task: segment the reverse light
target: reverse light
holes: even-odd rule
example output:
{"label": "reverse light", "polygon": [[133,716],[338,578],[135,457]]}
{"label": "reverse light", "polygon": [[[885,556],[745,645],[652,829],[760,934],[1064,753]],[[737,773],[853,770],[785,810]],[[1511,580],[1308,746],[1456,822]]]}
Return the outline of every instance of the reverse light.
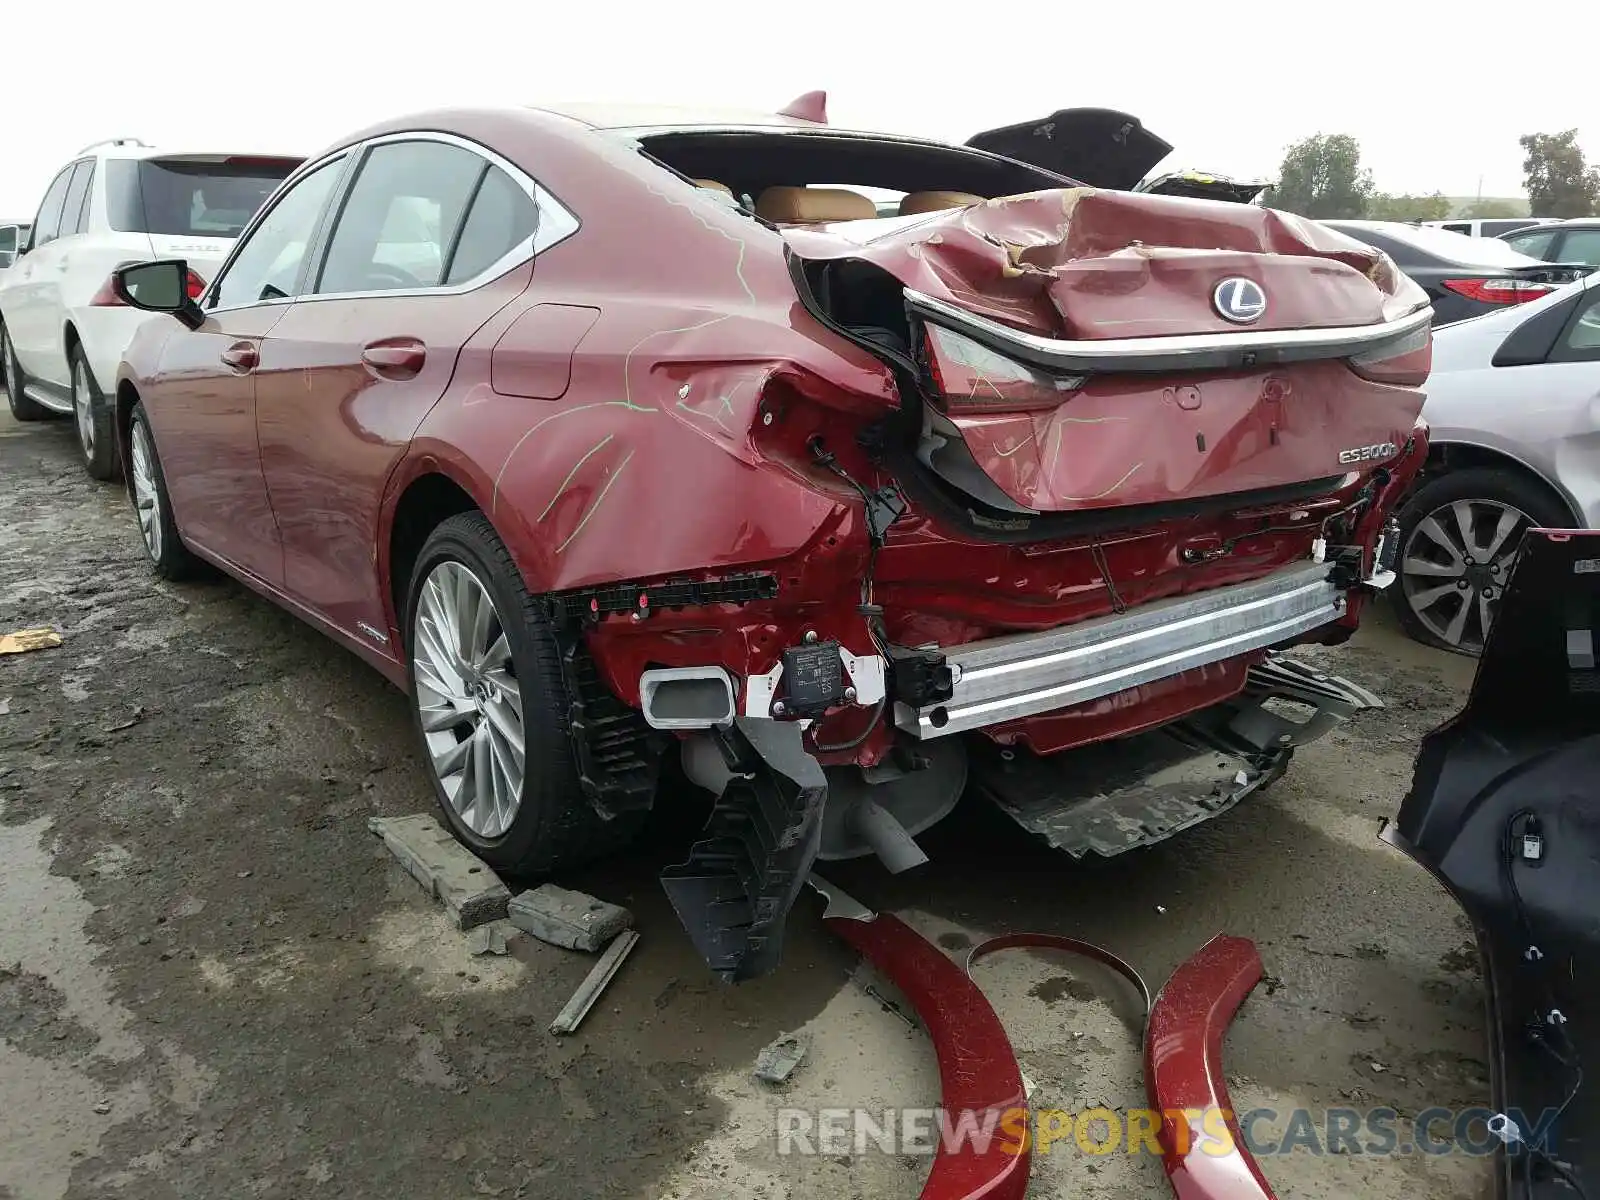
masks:
{"label": "reverse light", "polygon": [[1055,408],[1081,387],[1087,376],[1055,376],[1006,357],[964,336],[930,323],[925,334],[926,357],[933,384],[948,409],[1010,411]]}
{"label": "reverse light", "polygon": [[[89,306],[100,307],[127,307],[125,303],[114,291],[114,276],[109,276],[89,301]],[[204,292],[207,285],[205,280],[192,269],[187,272],[186,292],[190,300],[198,300]],[[135,264],[127,262],[124,266]]]}
{"label": "reverse light", "polygon": [[1443,280],[1442,285],[1455,293],[1479,302],[1500,305],[1518,304],[1536,300],[1556,289],[1550,284],[1510,278],[1465,278]]}

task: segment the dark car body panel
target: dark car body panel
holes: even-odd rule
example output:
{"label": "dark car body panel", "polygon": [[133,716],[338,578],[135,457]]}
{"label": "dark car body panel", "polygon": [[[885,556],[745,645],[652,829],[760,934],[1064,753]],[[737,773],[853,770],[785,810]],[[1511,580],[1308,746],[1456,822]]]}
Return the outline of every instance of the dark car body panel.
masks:
{"label": "dark car body panel", "polygon": [[1410,790],[1386,836],[1440,879],[1473,923],[1488,992],[1493,1119],[1502,1129],[1497,1195],[1518,1200],[1553,1200],[1578,1194],[1567,1182],[1574,1178],[1590,1196],[1600,1184],[1600,1097],[1583,1079],[1600,1057],[1600,1034],[1592,1001],[1600,981],[1600,669],[1600,531],[1532,531],[1527,535],[1513,578],[1494,622],[1469,701],[1459,716],[1424,739]]}

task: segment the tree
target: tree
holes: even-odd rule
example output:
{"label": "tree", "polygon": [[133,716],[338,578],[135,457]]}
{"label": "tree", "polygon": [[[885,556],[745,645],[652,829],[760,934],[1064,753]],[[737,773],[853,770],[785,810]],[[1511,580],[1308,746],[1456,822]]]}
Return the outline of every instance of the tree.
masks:
{"label": "tree", "polygon": [[1522,217],[1527,215],[1519,210],[1519,206],[1513,202],[1502,199],[1488,199],[1475,202],[1466,206],[1460,215],[1465,219],[1505,219]]}
{"label": "tree", "polygon": [[1576,140],[1577,129],[1570,129],[1556,134],[1529,134],[1518,139],[1526,155],[1523,166],[1532,215],[1565,218],[1593,215],[1600,207],[1600,169],[1588,165]]}
{"label": "tree", "polygon": [[1359,142],[1349,135],[1317,133],[1287,147],[1278,178],[1267,200],[1271,206],[1316,219],[1359,218],[1364,216],[1375,190],[1371,173],[1361,167]]}
{"label": "tree", "polygon": [[1372,196],[1368,204],[1367,215],[1373,219],[1395,221],[1426,221],[1447,219],[1452,211],[1450,201],[1438,191],[1430,195],[1391,195],[1379,193]]}

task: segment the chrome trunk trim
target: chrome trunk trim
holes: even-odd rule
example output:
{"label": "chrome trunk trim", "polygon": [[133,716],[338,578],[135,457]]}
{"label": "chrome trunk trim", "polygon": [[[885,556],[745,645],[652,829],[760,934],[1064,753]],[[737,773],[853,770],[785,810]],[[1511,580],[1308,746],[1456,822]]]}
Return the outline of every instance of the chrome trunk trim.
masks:
{"label": "chrome trunk trim", "polygon": [[1281,330],[1247,330],[1150,337],[1067,340],[1049,338],[1022,331],[908,288],[903,295],[909,308],[925,319],[957,331],[1009,357],[1051,369],[1078,373],[1234,369],[1271,364],[1360,356],[1382,358],[1386,352],[1401,353],[1407,340],[1426,335],[1433,313],[1427,305],[1395,320],[1367,325]]}
{"label": "chrome trunk trim", "polygon": [[1345,592],[1330,580],[1330,566],[1306,561],[1251,582],[1148,603],[1132,610],[1046,631],[984,640],[945,650],[946,660],[956,677],[950,701],[916,708],[897,702],[894,723],[920,740],[946,736],[1075,705],[1282,642],[1336,620],[1345,611]]}

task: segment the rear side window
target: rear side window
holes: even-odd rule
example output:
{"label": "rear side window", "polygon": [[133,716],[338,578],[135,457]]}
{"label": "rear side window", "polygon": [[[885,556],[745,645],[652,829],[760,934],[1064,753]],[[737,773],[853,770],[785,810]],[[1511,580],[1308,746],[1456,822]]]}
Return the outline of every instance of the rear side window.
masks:
{"label": "rear side window", "polygon": [[1549,258],[1547,253],[1556,233],[1547,229],[1534,232],[1526,232],[1508,236],[1502,239],[1519,252],[1537,258]]}
{"label": "rear side window", "polygon": [[86,224],[87,200],[94,173],[94,160],[86,160],[77,165],[66,192],[58,236],[69,236],[83,231]]}
{"label": "rear side window", "polygon": [[537,231],[539,213],[535,202],[518,183],[498,167],[491,166],[483,179],[455,246],[445,281],[449,284],[465,283],[482,274],[515,249],[529,243]]}
{"label": "rear side window", "polygon": [[366,155],[337,220],[315,292],[322,295],[407,290],[439,285],[445,273],[445,260],[468,207],[489,165],[480,155],[451,144],[420,140],[378,144]]}
{"label": "rear side window", "polygon": [[108,222],[113,230],[165,236],[236,238],[266,199],[299,163],[288,159],[153,158],[140,160],[108,159],[106,193]]}
{"label": "rear side window", "polygon": [[69,167],[60,172],[46,192],[34,224],[31,246],[36,248],[56,239],[59,232],[63,202],[75,167]]}
{"label": "rear side window", "polygon": [[1564,339],[1563,353],[1558,353],[1557,358],[1566,361],[1600,359],[1600,292],[1587,299],[1577,318],[1569,328]]}
{"label": "rear side window", "polygon": [[1561,262],[1600,265],[1600,229],[1568,230],[1561,245],[1559,257]]}

